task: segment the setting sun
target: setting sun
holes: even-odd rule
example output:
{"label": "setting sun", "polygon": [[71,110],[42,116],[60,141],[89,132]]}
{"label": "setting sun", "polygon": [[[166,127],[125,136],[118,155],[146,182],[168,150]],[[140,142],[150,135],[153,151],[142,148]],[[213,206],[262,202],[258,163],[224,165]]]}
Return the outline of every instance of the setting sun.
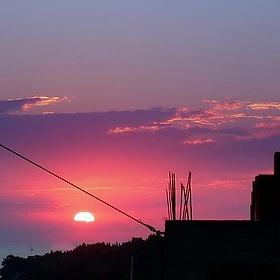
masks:
{"label": "setting sun", "polygon": [[80,222],[93,222],[95,219],[93,215],[89,212],[79,212],[74,216],[74,220]]}

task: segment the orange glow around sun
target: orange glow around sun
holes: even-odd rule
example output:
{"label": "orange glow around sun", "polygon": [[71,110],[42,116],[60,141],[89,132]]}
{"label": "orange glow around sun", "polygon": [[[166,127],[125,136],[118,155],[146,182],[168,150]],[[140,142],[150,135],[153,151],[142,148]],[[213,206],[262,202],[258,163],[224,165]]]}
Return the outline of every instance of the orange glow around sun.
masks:
{"label": "orange glow around sun", "polygon": [[75,214],[74,219],[75,221],[80,222],[93,222],[95,219],[93,215],[89,212],[77,212],[79,213]]}

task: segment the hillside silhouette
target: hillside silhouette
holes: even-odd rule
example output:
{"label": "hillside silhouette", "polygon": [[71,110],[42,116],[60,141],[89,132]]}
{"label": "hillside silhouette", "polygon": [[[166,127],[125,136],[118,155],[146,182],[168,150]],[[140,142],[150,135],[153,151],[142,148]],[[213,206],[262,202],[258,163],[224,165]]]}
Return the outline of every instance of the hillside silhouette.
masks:
{"label": "hillside silhouette", "polygon": [[83,244],[72,250],[66,251],[53,251],[41,256],[30,256],[26,258],[10,255],[3,260],[0,275],[3,280],[9,280],[13,279],[22,280],[49,280],[53,279],[68,280],[87,280],[85,279],[102,280],[110,279],[121,280],[130,279],[132,258],[133,260],[133,279],[161,279],[163,262],[163,237],[155,235],[151,235],[145,240],[138,238],[132,238],[129,242],[111,244],[107,243]]}

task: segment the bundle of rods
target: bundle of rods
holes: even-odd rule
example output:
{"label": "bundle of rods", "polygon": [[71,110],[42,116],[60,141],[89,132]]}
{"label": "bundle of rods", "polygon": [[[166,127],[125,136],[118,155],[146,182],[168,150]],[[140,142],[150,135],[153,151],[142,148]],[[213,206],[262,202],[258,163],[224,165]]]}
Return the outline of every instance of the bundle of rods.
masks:
{"label": "bundle of rods", "polygon": [[[179,220],[192,220],[193,216],[192,205],[191,184],[191,172],[189,172],[186,188],[183,183],[181,183],[180,194],[179,215]],[[177,209],[176,204],[176,177],[174,173],[169,172],[169,177],[168,190],[166,190],[167,203],[168,213],[168,219],[171,220],[176,220],[176,213]]]}

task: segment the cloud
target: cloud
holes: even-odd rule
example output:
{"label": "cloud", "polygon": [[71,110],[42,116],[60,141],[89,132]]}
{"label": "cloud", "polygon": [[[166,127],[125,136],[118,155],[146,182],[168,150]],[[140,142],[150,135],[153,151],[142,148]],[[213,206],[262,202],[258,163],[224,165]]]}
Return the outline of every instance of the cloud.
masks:
{"label": "cloud", "polygon": [[[223,100],[204,100],[201,108],[197,109],[189,108],[185,107],[181,108],[153,108],[149,110],[143,110],[112,112],[100,113],[97,117],[107,122],[104,128],[107,127],[107,135],[117,135],[141,133],[159,133],[170,129],[175,130],[184,138],[181,143],[185,145],[200,145],[219,144],[231,141],[249,141],[253,139],[265,139],[279,134],[280,122],[280,103],[273,101],[262,102],[244,101],[231,98],[227,98]],[[17,114],[28,111],[35,107],[43,107],[55,104],[60,102],[69,101],[68,97],[57,97],[35,96],[30,98],[14,99],[0,101],[0,114],[4,115]],[[50,115],[56,115],[48,111],[43,114]]]}
{"label": "cloud", "polygon": [[140,132],[155,132],[170,129],[174,129],[179,131],[186,137],[182,144],[192,145],[213,144],[217,144],[230,141],[246,141],[254,139],[259,139],[268,138],[276,135],[280,135],[280,103],[274,102],[253,102],[227,98],[221,101],[215,100],[203,100],[204,108],[193,110],[186,108],[177,108],[170,117],[166,118],[143,125],[133,126],[120,126],[113,128],[108,131],[109,134],[142,133]]}
{"label": "cloud", "polygon": [[236,110],[241,108],[242,106],[243,108],[243,103],[240,101],[236,99],[227,98],[223,101],[211,100],[204,100],[203,102],[209,106],[212,109],[216,111],[219,110],[225,110],[227,111],[232,110]]}
{"label": "cloud", "polygon": [[[190,108],[186,107],[178,108],[152,108],[148,110],[96,112],[81,114],[64,114],[60,115],[56,114],[37,115],[34,119],[47,120],[52,121],[52,127],[63,125],[63,129],[57,129],[57,135],[65,134],[74,139],[78,137],[78,134],[73,135],[72,126],[73,122],[67,122],[70,118],[74,123],[79,123],[76,130],[83,134],[93,133],[93,127],[96,134],[95,138],[98,139],[102,136],[105,142],[112,141],[119,143],[124,135],[135,138],[149,139],[149,134],[164,141],[168,141],[169,137],[175,137],[178,143],[185,146],[221,145],[227,143],[240,142],[267,139],[280,136],[280,103],[274,102],[262,102],[244,101],[228,98],[224,100],[207,100],[203,101],[201,108]],[[5,121],[3,117],[17,111],[20,112],[29,110],[33,107],[38,107],[45,106],[68,100],[67,98],[51,97],[34,97],[30,98],[5,101],[0,102],[0,111],[2,114],[2,121],[4,126]],[[45,127],[36,126],[36,130],[41,132],[40,137],[48,137]],[[32,126],[31,119],[21,116],[23,122],[26,122],[28,126]],[[165,138],[159,138],[164,134]]]}
{"label": "cloud", "polygon": [[53,96],[55,97],[39,96],[34,96],[32,97],[16,99],[0,100],[0,114],[9,114],[19,112],[24,112],[29,110],[34,107],[39,107],[51,105],[60,102],[65,101],[69,101],[69,98],[65,97],[61,97]]}
{"label": "cloud", "polygon": [[280,103],[276,102],[262,102],[258,103],[251,103],[247,105],[248,108],[254,110],[266,110],[273,109],[280,110]]}
{"label": "cloud", "polygon": [[194,139],[192,140],[186,140],[183,142],[184,144],[197,145],[211,143],[215,143],[215,140],[213,139]]}

